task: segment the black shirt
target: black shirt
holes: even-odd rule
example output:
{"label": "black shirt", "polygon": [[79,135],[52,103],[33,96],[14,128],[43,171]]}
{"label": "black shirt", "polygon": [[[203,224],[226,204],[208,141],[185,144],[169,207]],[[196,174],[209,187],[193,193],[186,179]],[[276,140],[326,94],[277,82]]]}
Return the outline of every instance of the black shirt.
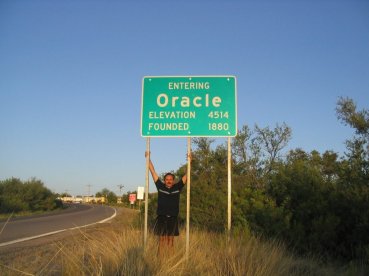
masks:
{"label": "black shirt", "polygon": [[182,180],[175,184],[170,188],[166,187],[164,183],[159,179],[155,182],[158,192],[158,200],[157,215],[159,215],[178,216],[179,210],[179,205],[180,193],[184,186],[184,184]]}

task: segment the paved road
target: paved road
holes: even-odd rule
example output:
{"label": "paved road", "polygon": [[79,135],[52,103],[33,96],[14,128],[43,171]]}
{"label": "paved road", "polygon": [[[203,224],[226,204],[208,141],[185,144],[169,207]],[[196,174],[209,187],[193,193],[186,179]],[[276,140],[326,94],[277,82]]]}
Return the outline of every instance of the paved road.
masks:
{"label": "paved road", "polygon": [[23,241],[28,239],[60,232],[69,229],[88,225],[103,221],[115,215],[115,209],[107,206],[99,205],[91,205],[75,204],[68,208],[67,210],[47,215],[27,217],[28,218],[19,218],[13,219],[8,222],[2,221],[0,223],[0,246],[4,246],[10,244]]}

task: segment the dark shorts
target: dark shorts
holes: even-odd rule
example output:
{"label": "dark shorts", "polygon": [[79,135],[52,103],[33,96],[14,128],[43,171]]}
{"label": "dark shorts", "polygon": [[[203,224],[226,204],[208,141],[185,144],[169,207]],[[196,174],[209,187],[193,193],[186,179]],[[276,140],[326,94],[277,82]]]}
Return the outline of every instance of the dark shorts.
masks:
{"label": "dark shorts", "polygon": [[177,236],[179,235],[178,222],[178,217],[176,216],[166,216],[158,215],[156,219],[154,227],[154,231],[155,235],[164,236]]}

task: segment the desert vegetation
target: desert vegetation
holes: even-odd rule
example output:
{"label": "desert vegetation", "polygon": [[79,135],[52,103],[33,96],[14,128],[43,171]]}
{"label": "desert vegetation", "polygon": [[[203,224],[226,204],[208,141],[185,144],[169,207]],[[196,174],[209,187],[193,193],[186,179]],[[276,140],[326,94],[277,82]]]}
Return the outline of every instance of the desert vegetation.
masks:
{"label": "desert vegetation", "polygon": [[0,214],[7,216],[8,214],[31,213],[47,211],[50,211],[61,207],[61,203],[57,199],[57,195],[53,193],[46,187],[42,181],[34,178],[26,181],[23,181],[17,178],[11,178],[4,180],[0,180]]}
{"label": "desert vegetation", "polygon": [[5,254],[0,252],[0,275],[365,275],[363,267],[350,265],[346,267],[327,264],[323,264],[321,259],[310,257],[297,257],[281,243],[276,241],[265,241],[260,238],[241,232],[230,239],[224,234],[195,229],[191,231],[190,250],[189,258],[185,259],[185,237],[183,228],[180,235],[175,241],[174,248],[167,248],[162,255],[158,255],[157,238],[150,233],[146,249],[143,245],[142,232],[139,228],[132,227],[132,223],[127,223],[127,215],[133,218],[138,216],[133,210],[124,209],[114,222],[99,227],[95,229],[84,229],[70,237],[53,241],[52,243],[12,250],[12,253]]}

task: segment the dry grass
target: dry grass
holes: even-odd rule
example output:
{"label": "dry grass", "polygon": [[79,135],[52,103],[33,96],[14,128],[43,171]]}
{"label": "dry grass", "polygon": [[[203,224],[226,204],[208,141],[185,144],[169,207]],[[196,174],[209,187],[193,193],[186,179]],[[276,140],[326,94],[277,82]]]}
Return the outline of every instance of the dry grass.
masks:
{"label": "dry grass", "polygon": [[311,259],[299,259],[294,257],[280,244],[276,242],[264,242],[257,238],[250,236],[242,236],[232,237],[228,242],[226,236],[220,234],[208,233],[202,231],[192,230],[190,238],[190,256],[188,260],[185,259],[185,230],[175,241],[174,248],[168,248],[163,255],[158,256],[156,236],[149,235],[147,249],[143,249],[142,232],[130,226],[121,216],[115,223],[91,230],[86,229],[71,238],[55,241],[47,246],[38,246],[32,255],[27,255],[27,251],[15,252],[13,258],[7,262],[0,261],[0,275],[7,275],[338,275],[350,275],[332,267],[322,267],[315,261]]}

